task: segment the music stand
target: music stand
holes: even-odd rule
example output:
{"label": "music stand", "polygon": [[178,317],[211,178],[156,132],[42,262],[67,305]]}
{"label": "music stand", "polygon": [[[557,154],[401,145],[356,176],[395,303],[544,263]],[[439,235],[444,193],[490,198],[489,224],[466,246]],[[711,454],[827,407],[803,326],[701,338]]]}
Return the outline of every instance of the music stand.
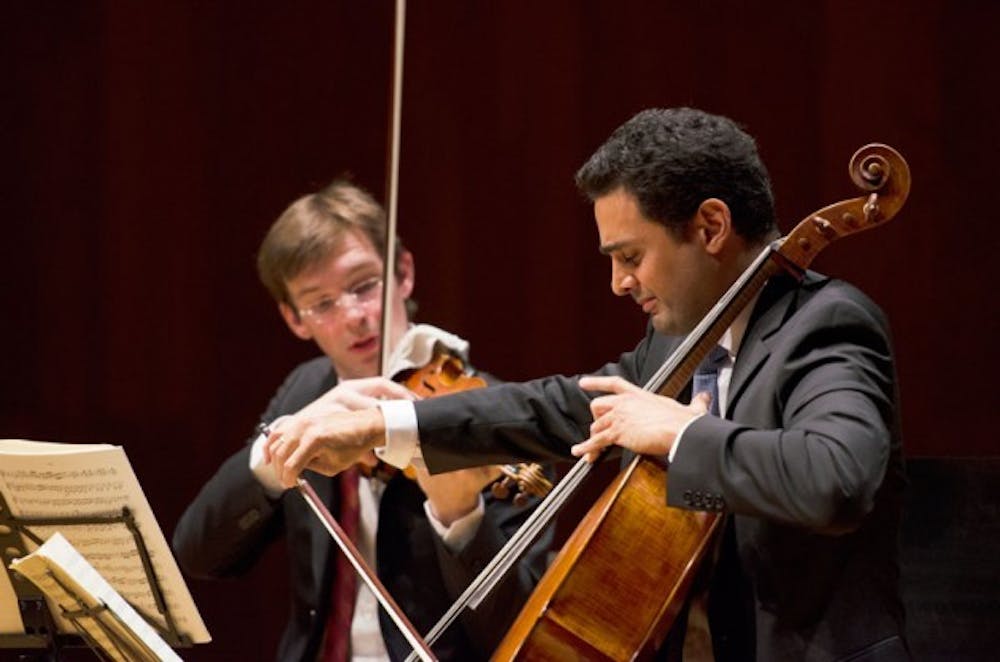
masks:
{"label": "music stand", "polygon": [[[130,510],[126,506],[119,515],[103,517],[91,516],[51,518],[15,517],[0,493],[0,547],[3,551],[4,569],[9,575],[17,600],[17,607],[24,625],[24,633],[0,634],[0,648],[41,649],[48,651],[47,659],[58,660],[62,649],[89,647],[102,659],[158,659],[117,615],[102,604],[88,604],[83,596],[77,595],[60,581],[60,586],[76,599],[76,609],[68,609],[61,605],[58,614],[53,615],[41,590],[18,573],[7,568],[7,563],[30,553],[24,540],[29,540],[40,547],[44,541],[30,528],[40,526],[66,528],[93,525],[123,525],[131,535],[135,550],[141,561],[148,587],[165,627],[133,604],[132,608],[172,647],[191,647],[191,638],[179,632],[165,600],[162,587],[150,558],[148,548]],[[102,650],[84,625],[85,621],[105,632],[115,648],[111,651]],[[74,632],[67,632],[60,620],[70,624]]]}

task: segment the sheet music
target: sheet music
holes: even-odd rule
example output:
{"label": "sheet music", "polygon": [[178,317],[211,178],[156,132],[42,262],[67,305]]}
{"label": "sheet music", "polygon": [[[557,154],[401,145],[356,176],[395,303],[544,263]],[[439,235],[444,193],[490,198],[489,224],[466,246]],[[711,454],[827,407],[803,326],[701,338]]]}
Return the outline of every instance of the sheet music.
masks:
{"label": "sheet music", "polygon": [[58,613],[61,607],[69,611],[106,606],[108,610],[95,612],[93,617],[83,616],[78,618],[77,623],[86,630],[100,649],[113,661],[130,662],[137,659],[180,662],[180,658],[146,622],[65,539],[57,532],[32,554],[12,562],[11,567],[27,577],[41,589],[49,601],[51,612]]}
{"label": "sheet music", "polygon": [[[121,516],[123,507],[128,507],[147,546],[149,556],[168,608],[180,634],[186,634],[195,644],[210,641],[210,637],[190,595],[167,543],[122,448],[106,444],[64,444],[18,440],[0,440],[0,487],[14,516],[19,518],[105,517]],[[124,598],[159,627],[167,629],[165,618],[158,611],[133,537],[124,523],[79,525],[30,526],[31,531],[43,541],[59,531]],[[37,548],[30,540],[24,540],[29,550]],[[69,627],[63,620],[59,627]]]}

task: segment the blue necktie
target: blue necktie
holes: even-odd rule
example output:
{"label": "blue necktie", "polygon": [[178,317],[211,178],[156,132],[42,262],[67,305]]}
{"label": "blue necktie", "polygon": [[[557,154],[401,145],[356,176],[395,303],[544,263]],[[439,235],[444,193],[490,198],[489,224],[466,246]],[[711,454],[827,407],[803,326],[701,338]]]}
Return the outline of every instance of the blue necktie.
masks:
{"label": "blue necktie", "polygon": [[718,372],[720,368],[728,358],[728,352],[723,347],[716,345],[698,367],[693,378],[692,396],[702,392],[707,392],[711,394],[710,414],[720,416],[718,384]]}

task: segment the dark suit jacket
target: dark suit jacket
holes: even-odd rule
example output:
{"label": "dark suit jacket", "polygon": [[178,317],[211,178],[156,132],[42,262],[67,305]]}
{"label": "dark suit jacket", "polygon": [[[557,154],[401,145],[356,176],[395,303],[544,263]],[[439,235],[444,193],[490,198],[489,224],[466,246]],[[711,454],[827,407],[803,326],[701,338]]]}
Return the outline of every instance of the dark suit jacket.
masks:
{"label": "dark suit jacket", "polygon": [[[705,415],[689,426],[669,470],[668,505],[689,509],[722,510],[728,514],[719,559],[712,580],[709,613],[716,658],[738,660],[894,660],[908,657],[903,637],[903,612],[898,589],[897,543],[903,475],[896,407],[896,387],[887,323],[876,305],[851,286],[810,273],[800,285],[784,276],[773,278],[759,298],[733,368],[726,419]],[[468,465],[470,453],[493,461],[507,461],[512,456],[538,458],[567,453],[567,445],[588,437],[590,394],[580,391],[575,378],[554,377],[416,404],[423,456],[433,471]],[[600,370],[643,385],[682,340],[650,332],[635,349]]]}
{"label": "dark suit jacket", "polygon": [[[172,542],[180,565],[189,575],[206,579],[242,575],[257,561],[269,544],[282,537],[288,540],[292,610],[277,653],[277,660],[314,661],[323,636],[334,577],[336,546],[302,497],[293,490],[272,501],[249,470],[249,444],[228,459],[204,487],[179,520]],[[380,503],[376,550],[378,573],[384,585],[419,632],[425,634],[530,513],[532,507],[517,508],[507,502],[497,501],[485,490],[486,515],[473,540],[457,555],[447,550],[427,520],[423,506],[425,498],[417,484],[398,474],[388,482]],[[517,611],[544,570],[546,539],[542,540],[527,554],[525,559],[474,613],[468,609],[433,648],[440,659],[485,659],[505,632]],[[298,410],[337,384],[328,359],[321,357],[297,366],[278,390],[262,418],[265,422]],[[387,614],[380,609],[381,630],[391,657],[398,660],[409,655],[409,646]],[[334,513],[338,513],[337,479],[307,472],[310,483]]]}

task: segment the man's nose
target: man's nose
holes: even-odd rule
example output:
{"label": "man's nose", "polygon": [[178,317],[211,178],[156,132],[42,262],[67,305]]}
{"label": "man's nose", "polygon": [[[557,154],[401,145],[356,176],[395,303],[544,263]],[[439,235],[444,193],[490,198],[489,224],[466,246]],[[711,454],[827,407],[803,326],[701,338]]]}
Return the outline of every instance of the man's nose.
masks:
{"label": "man's nose", "polygon": [[612,271],[612,277],[611,288],[614,294],[618,296],[624,296],[630,293],[631,290],[635,288],[637,282],[635,278],[630,272],[626,272],[618,267],[614,267]]}
{"label": "man's nose", "polygon": [[380,309],[372,311],[368,307],[356,301],[345,308],[344,313],[345,319],[349,325],[356,325],[366,319],[371,313],[376,321],[375,326],[378,326],[377,321],[380,314]]}

